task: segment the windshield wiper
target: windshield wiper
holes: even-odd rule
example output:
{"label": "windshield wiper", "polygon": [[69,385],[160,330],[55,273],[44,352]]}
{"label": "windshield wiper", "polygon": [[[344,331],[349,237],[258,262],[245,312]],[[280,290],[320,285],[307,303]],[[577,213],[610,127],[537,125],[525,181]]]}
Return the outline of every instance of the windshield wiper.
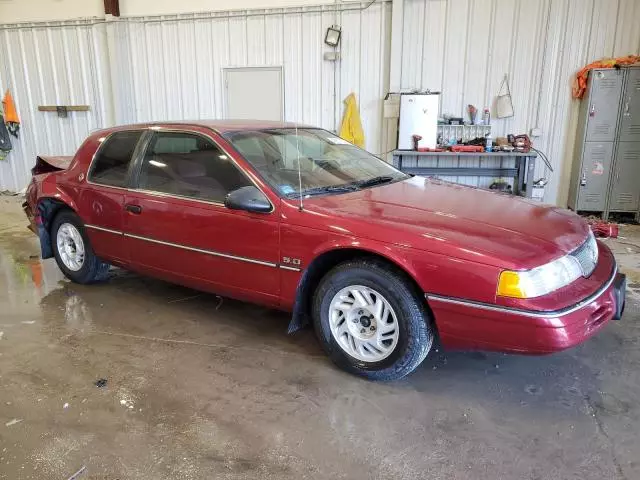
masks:
{"label": "windshield wiper", "polygon": [[[310,188],[302,191],[302,196],[310,196],[328,193],[341,193],[352,192],[360,189],[394,181],[397,178],[390,176],[378,176],[366,180],[358,181],[340,185],[333,185]],[[286,195],[289,198],[294,198],[299,196],[300,194],[296,192],[292,192]]]}
{"label": "windshield wiper", "polygon": [[[318,187],[313,188],[301,191],[303,196],[320,194],[327,193],[342,193],[355,191],[359,188],[352,184],[346,184],[342,185],[334,185]],[[287,196],[290,197],[296,197],[300,195],[297,193],[292,193]]]}
{"label": "windshield wiper", "polygon": [[393,181],[396,178],[386,175],[388,176],[379,176],[364,180],[353,183],[358,187],[361,188],[369,187]]}

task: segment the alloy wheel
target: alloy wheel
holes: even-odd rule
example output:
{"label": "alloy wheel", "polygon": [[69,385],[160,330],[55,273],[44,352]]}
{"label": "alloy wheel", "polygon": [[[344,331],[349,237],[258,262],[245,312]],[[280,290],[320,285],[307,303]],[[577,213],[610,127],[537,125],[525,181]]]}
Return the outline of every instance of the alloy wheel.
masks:
{"label": "alloy wheel", "polygon": [[375,290],[361,285],[353,285],[341,289],[332,299],[329,309],[329,318],[331,334],[344,352],[361,361],[371,363],[380,361],[388,357],[394,350],[397,345],[399,336],[399,327],[396,313],[384,296]]}

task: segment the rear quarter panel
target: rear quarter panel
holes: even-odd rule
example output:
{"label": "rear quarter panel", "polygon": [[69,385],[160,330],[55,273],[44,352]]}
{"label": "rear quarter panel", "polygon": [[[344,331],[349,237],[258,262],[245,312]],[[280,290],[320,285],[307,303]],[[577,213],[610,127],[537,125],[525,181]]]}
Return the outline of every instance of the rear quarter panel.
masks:
{"label": "rear quarter panel", "polygon": [[29,216],[33,215],[30,219],[40,238],[43,259],[53,255],[50,245],[49,230],[50,224],[59,208],[66,206],[74,211],[86,222],[86,219],[82,211],[80,197],[86,177],[86,170],[99,144],[100,133],[98,132],[85,140],[68,165],[68,169],[35,175],[27,188],[25,213]]}
{"label": "rear quarter panel", "polygon": [[77,151],[67,169],[55,172],[38,175],[33,177],[32,183],[35,187],[32,194],[28,193],[27,200],[34,211],[37,211],[37,203],[46,198],[50,198],[58,200],[64,203],[77,212],[78,212],[78,201],[81,188],[86,179],[87,170],[92,158],[100,143],[100,133],[91,136],[86,139]]}

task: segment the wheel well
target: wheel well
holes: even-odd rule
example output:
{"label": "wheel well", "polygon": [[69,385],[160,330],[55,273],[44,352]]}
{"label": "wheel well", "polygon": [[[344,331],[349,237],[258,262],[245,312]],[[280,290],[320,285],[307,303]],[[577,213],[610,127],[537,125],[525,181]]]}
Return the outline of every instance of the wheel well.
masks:
{"label": "wheel well", "polygon": [[403,268],[396,263],[381,255],[368,251],[350,248],[346,248],[328,251],[316,257],[306,269],[298,286],[292,319],[287,332],[292,333],[311,323],[311,309],[313,294],[323,277],[333,268],[339,264],[352,260],[365,258],[374,259],[388,265],[393,268],[404,277],[418,295],[421,295],[421,289],[413,277],[406,272]]}
{"label": "wheel well", "polygon": [[51,198],[44,198],[39,201],[37,207],[37,214],[40,220],[38,223],[38,235],[40,240],[41,250],[41,257],[44,259],[53,257],[53,250],[51,244],[51,227],[56,216],[63,210],[67,210],[74,211],[71,207],[65,203],[59,200]]}

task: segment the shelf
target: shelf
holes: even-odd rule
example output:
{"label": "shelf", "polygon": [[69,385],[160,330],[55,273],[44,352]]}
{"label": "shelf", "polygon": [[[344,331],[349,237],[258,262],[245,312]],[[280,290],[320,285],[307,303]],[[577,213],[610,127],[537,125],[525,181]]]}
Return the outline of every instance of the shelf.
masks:
{"label": "shelf", "polygon": [[497,177],[515,177],[518,173],[518,168],[488,168],[480,167],[474,168],[460,167],[402,167],[402,171],[405,173],[423,176],[474,176]]}
{"label": "shelf", "polygon": [[510,157],[523,157],[536,158],[537,154],[534,152],[521,153],[521,152],[448,152],[421,152],[410,150],[396,150],[392,152],[392,156],[402,156],[406,157],[413,156],[436,157],[440,156],[445,157],[501,157],[505,158]]}

